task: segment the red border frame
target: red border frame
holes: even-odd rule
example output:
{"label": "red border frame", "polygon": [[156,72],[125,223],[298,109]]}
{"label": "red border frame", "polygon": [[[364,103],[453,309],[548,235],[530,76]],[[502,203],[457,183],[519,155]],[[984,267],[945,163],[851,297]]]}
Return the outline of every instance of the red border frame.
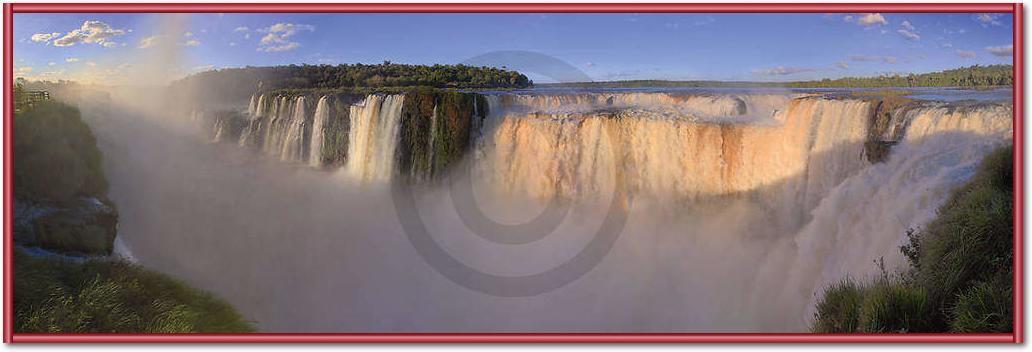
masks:
{"label": "red border frame", "polygon": [[[4,43],[4,133],[3,187],[4,191],[4,239],[3,343],[34,343],[239,343],[252,342],[291,343],[626,343],[729,343],[847,343],[1022,343],[1024,335],[1023,284],[1023,25],[1022,4],[995,3],[909,4],[890,3],[834,4],[767,3],[763,4],[662,4],[652,3],[632,4],[620,3],[598,4],[545,3],[437,4],[418,3],[288,4],[252,4],[184,3],[149,4],[5,3],[3,7]],[[567,334],[555,333],[527,334],[468,333],[458,334],[317,334],[297,333],[213,334],[14,334],[12,329],[12,274],[11,270],[12,230],[11,163],[13,111],[12,99],[13,69],[13,13],[82,13],[86,12],[131,13],[149,12],[160,13],[178,12],[183,13],[217,12],[232,13],[265,13],[269,12],[314,13],[328,12],[359,13],[387,12],[394,13],[613,13],[624,12],[647,13],[681,12],[710,13],[791,13],[870,12],[894,13],[909,12],[934,13],[989,12],[1013,14],[1014,76],[1013,128],[1015,177],[1014,210],[1014,334],[848,334],[758,333]]]}

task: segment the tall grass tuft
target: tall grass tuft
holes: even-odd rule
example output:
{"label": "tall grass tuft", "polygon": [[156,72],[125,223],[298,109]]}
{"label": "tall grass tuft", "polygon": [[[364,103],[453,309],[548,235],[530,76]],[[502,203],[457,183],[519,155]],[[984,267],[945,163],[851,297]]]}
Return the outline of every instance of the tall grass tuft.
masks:
{"label": "tall grass tuft", "polygon": [[254,328],[226,303],[208,293],[191,288],[177,280],[126,262],[109,260],[89,260],[80,264],[57,258],[34,257],[19,250],[14,250],[14,331],[21,333],[230,333],[254,332]]}

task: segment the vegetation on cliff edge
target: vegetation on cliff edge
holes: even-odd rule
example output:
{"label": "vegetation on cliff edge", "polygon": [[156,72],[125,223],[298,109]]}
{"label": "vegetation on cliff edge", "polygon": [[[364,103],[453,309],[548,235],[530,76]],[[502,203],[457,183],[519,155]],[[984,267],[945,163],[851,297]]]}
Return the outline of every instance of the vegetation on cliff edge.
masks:
{"label": "vegetation on cliff edge", "polygon": [[937,218],[921,229],[907,231],[908,243],[900,248],[910,263],[910,269],[898,275],[886,274],[874,281],[866,283],[848,279],[827,288],[817,306],[812,331],[819,333],[872,333],[917,332],[1004,333],[1013,331],[1013,146],[998,149],[983,160],[972,179],[954,191],[944,205],[939,208]]}

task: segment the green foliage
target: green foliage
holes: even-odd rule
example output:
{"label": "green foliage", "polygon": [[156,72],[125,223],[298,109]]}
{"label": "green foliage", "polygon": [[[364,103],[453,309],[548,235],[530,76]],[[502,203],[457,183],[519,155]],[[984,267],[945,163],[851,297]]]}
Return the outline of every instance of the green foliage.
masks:
{"label": "green foliage", "polygon": [[929,321],[929,312],[931,305],[928,299],[928,295],[923,288],[910,286],[897,282],[882,280],[863,291],[863,302],[860,310],[859,331],[867,333],[887,333],[924,332],[932,331],[934,324]]}
{"label": "green foliage", "polygon": [[95,139],[89,128],[82,120],[77,108],[55,102],[42,102],[34,108],[14,116],[13,151],[14,156],[13,183],[15,196],[60,201],[66,201],[78,196],[92,196],[104,199],[108,186],[102,167],[102,156],[96,145]]}
{"label": "green foliage", "polygon": [[[416,89],[407,92],[402,110],[401,145],[399,152],[400,170],[407,170],[408,174],[418,179],[428,179],[442,174],[450,167],[463,158],[470,145],[473,118],[487,116],[487,102],[476,94],[428,89]],[[478,111],[474,114],[474,104]]]}
{"label": "green foliage", "polygon": [[[848,281],[828,288],[818,304],[812,329],[816,332],[1008,332],[1012,330],[1013,258],[1013,146],[997,149],[984,159],[973,177],[964,185],[954,190],[947,202],[939,208],[937,217],[921,230],[907,230],[907,243],[899,248],[911,264],[910,271],[901,276],[904,280],[891,281],[886,276],[868,287]],[[859,295],[863,297],[859,310],[855,312]],[[859,324],[854,323],[854,316],[859,316]]]}
{"label": "green foliage", "polygon": [[956,303],[952,309],[953,319],[949,327],[952,332],[967,333],[987,332],[996,333],[1004,333],[1012,331],[1013,290],[1009,282],[1012,278],[1008,277],[987,282],[979,282],[970,287],[958,296]]}
{"label": "green foliage", "polygon": [[816,317],[813,328],[814,333],[830,333],[859,331],[860,323],[860,310],[864,297],[863,293],[865,289],[861,283],[848,278],[827,288],[824,293],[824,297],[818,304],[816,308]]}
{"label": "green foliage", "polygon": [[790,82],[785,85],[791,88],[820,88],[843,87],[857,88],[878,87],[951,87],[994,86],[1009,86],[1013,84],[1013,65],[993,65],[985,66],[975,65],[973,66],[960,68],[931,73],[872,77],[848,77],[837,79],[825,79],[817,81]]}
{"label": "green foliage", "polygon": [[264,92],[284,92],[318,90],[369,94],[374,92],[395,93],[416,87],[426,87],[460,89],[491,88],[523,88],[531,86],[532,81],[519,72],[497,68],[462,65],[413,65],[385,62],[381,64],[301,65],[262,67],[229,68],[198,73],[175,82],[171,86],[172,94],[190,94],[191,99],[216,103],[228,100],[245,100],[257,89]]}
{"label": "green foliage", "polygon": [[21,333],[228,333],[253,332],[254,328],[240,317],[231,306],[210,294],[191,288],[176,280],[122,261],[88,260],[82,264],[65,261],[61,259],[34,257],[16,248],[14,252],[14,331]]}

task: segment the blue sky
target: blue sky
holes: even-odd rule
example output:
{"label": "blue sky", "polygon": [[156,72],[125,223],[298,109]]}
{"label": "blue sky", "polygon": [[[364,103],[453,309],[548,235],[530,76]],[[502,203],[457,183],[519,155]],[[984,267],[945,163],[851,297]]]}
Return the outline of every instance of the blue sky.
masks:
{"label": "blue sky", "polygon": [[[687,80],[692,79],[780,81],[933,71],[977,64],[1011,63],[1012,15],[1006,14],[837,14],[204,14],[182,15],[140,14],[14,14],[14,53],[16,74],[29,78],[68,79],[116,83],[127,80],[134,65],[142,65],[142,58],[159,47],[175,49],[183,58],[173,70],[180,74],[213,68],[289,64],[378,63],[384,61],[419,64],[459,63],[477,55],[502,50],[531,51],[555,57],[581,69],[594,80],[655,79]],[[169,22],[170,16],[179,16],[175,26],[157,24]],[[537,81],[549,80],[531,75]]]}

